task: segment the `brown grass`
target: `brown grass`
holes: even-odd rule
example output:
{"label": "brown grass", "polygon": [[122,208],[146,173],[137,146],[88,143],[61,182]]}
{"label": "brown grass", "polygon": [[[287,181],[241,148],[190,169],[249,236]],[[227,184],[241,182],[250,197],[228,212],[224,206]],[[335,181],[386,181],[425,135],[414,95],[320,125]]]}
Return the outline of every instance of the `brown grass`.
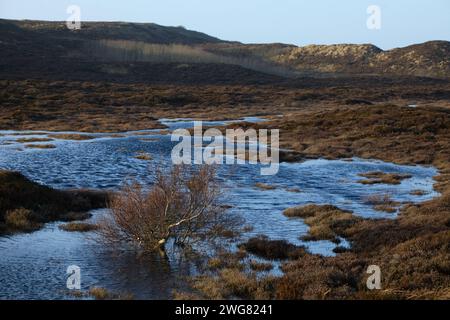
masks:
{"label": "brown grass", "polygon": [[96,300],[132,300],[134,299],[134,295],[130,293],[114,293],[104,288],[100,287],[93,287],[88,290],[88,295]]}
{"label": "brown grass", "polygon": [[46,142],[54,140],[50,138],[22,138],[14,140],[19,143],[24,143],[41,142]]}
{"label": "brown grass", "polygon": [[141,160],[149,161],[153,159],[150,154],[146,153],[140,153],[134,158]]}
{"label": "brown grass", "polygon": [[269,263],[260,262],[253,260],[252,260],[249,262],[249,266],[251,270],[256,271],[269,271],[273,269],[273,264]]}
{"label": "brown grass", "polygon": [[421,196],[426,195],[428,192],[424,190],[422,190],[416,189],[418,190],[414,190],[410,192],[410,195]]}
{"label": "brown grass", "polygon": [[353,224],[360,220],[360,218],[353,216],[351,212],[345,211],[330,205],[309,205],[301,207],[296,207],[287,209],[282,213],[286,216],[303,218],[305,223],[310,227],[308,234],[302,237],[302,240],[306,241],[327,240],[335,240],[337,237],[342,235],[340,229],[344,226],[352,225]]}
{"label": "brown grass", "polygon": [[[442,193],[442,197],[420,204],[410,204],[403,207],[396,219],[383,219],[369,220],[356,217],[335,207],[314,205],[292,208],[285,211],[286,216],[303,218],[311,228],[306,239],[332,239],[338,235],[350,241],[352,247],[348,250],[337,249],[337,257],[323,257],[306,253],[283,264],[284,276],[271,280],[271,286],[263,286],[262,295],[279,299],[449,299],[450,273],[450,119],[448,110],[436,108],[405,108],[392,105],[367,107],[337,108],[331,110],[293,115],[286,119],[263,125],[281,129],[283,145],[294,150],[293,160],[312,157],[347,158],[354,156],[379,159],[396,163],[434,165],[441,171],[436,178],[435,188]],[[382,290],[369,291],[366,287],[367,267],[372,264],[379,265],[382,271]],[[266,241],[253,241],[251,250],[265,254],[270,246]],[[383,196],[370,199],[377,206],[392,205],[392,199]],[[246,288],[262,288],[255,279],[247,276],[246,280],[240,278]],[[213,281],[208,277],[209,284],[220,292],[223,279],[219,276]],[[398,183],[400,177],[391,177],[387,181]],[[239,293],[248,298],[250,289]],[[378,173],[369,178],[381,178]]]}
{"label": "brown grass", "polygon": [[324,157],[332,159],[358,157],[369,159],[376,159],[403,164],[433,164],[440,169],[450,157],[450,151],[444,147],[450,144],[450,110],[434,107],[413,109],[392,104],[367,107],[345,107],[306,113],[291,114],[282,121],[280,120],[257,125],[272,128],[279,128],[282,133],[280,138],[282,146],[293,150],[297,153],[297,158]]}
{"label": "brown grass", "polygon": [[39,135],[47,135],[47,132],[33,131],[29,131],[31,132],[17,132],[11,133],[8,135],[16,136]]}
{"label": "brown grass", "polygon": [[22,208],[17,209],[6,212],[5,219],[5,224],[8,229],[13,230],[20,230],[26,232],[37,230],[41,227],[41,224],[35,221],[34,222],[33,212],[29,210]]}
{"label": "brown grass", "polygon": [[[448,97],[449,83],[427,84],[419,79],[403,83],[382,81],[362,83],[356,80],[336,80],[332,83],[320,80],[301,81],[302,85],[281,86],[151,86],[144,84],[119,84],[83,82],[19,81],[1,80],[1,100],[5,111],[0,117],[0,128],[21,130],[42,129],[57,131],[67,130],[116,132],[160,127],[156,119],[163,117],[195,117],[207,119],[230,119],[246,115],[272,115],[283,112],[284,117],[254,127],[280,129],[282,147],[294,150],[282,154],[282,160],[291,161],[321,157],[332,159],[357,157],[407,164],[435,165],[441,173],[436,179],[435,188],[443,194],[440,198],[420,204],[408,205],[402,208],[397,219],[368,220],[351,217],[334,209],[327,210],[311,208],[299,211],[311,225],[319,225],[321,230],[314,231],[319,238],[340,235],[351,241],[352,247],[350,251],[326,258],[306,253],[283,264],[284,275],[280,279],[266,278],[261,279],[237,269],[225,267],[225,271],[213,276],[202,276],[193,285],[203,297],[216,298],[231,297],[297,299],[449,299],[450,187],[450,116]],[[378,264],[382,271],[382,291],[368,291],[365,286],[366,271],[369,264]],[[407,109],[412,100],[421,107]],[[260,252],[267,253],[267,249],[254,245]],[[24,92],[34,99],[24,99]]]}
{"label": "brown grass", "polygon": [[375,210],[389,213],[393,213],[397,212],[397,209],[400,204],[400,203],[393,200],[389,194],[373,194],[375,195],[368,196],[365,200],[366,203],[372,205]]}
{"label": "brown grass", "polygon": [[105,207],[108,196],[106,192],[94,191],[89,190],[65,191],[56,190],[45,186],[40,185],[31,181],[19,173],[6,171],[0,171],[0,233],[6,233],[22,231],[29,231],[35,227],[39,227],[46,222],[61,220],[69,221],[89,217],[88,210]]}
{"label": "brown grass", "polygon": [[230,268],[234,269],[243,270],[245,267],[241,260],[247,257],[247,253],[242,250],[235,253],[225,252],[219,252],[213,257],[208,260],[206,264],[206,269],[211,270],[217,270],[225,268]]}
{"label": "brown grass", "polygon": [[247,242],[241,244],[239,247],[244,250],[257,256],[267,259],[271,260],[290,259],[301,256],[305,253],[305,249],[301,247],[291,244],[284,240],[271,240],[264,236],[260,236],[258,237],[249,239]]}
{"label": "brown grass", "polygon": [[77,222],[69,222],[71,223],[64,224],[58,227],[62,230],[69,232],[88,232],[93,231],[98,229],[98,226],[94,224]]}
{"label": "brown grass", "polygon": [[[69,213],[62,214],[59,218],[58,220],[64,222],[79,221],[88,219],[92,217],[92,214],[88,212],[67,212]],[[91,193],[93,194],[92,190]],[[98,196],[101,197],[101,195]],[[97,201],[96,199],[95,202]]]}
{"label": "brown grass", "polygon": [[[446,296],[446,288],[450,286],[449,263],[450,259],[448,245],[450,238],[450,161],[450,119],[448,110],[436,108],[405,108],[392,105],[383,107],[379,106],[335,109],[328,112],[319,112],[296,118],[290,121],[276,124],[286,131],[283,137],[285,145],[304,155],[319,155],[335,158],[354,156],[379,159],[404,164],[414,163],[437,166],[441,173],[436,179],[435,188],[443,194],[440,198],[421,204],[404,206],[396,220],[387,219],[371,220],[357,219],[348,224],[338,224],[331,218],[324,227],[343,236],[352,243],[352,250],[345,256],[367,263],[380,265],[383,275],[385,292],[367,292],[361,274],[352,272],[351,263],[344,263],[333,258],[323,260],[327,263],[322,267],[312,267],[311,272],[325,271],[328,263],[332,269],[341,266],[346,274],[355,274],[356,286],[349,290],[339,294],[327,293],[329,298],[357,297],[368,298],[416,298],[427,292],[426,298],[442,298]],[[304,290],[304,285],[294,283],[300,271],[304,274],[304,264],[291,267],[285,277],[281,298],[304,298],[309,296]],[[324,286],[324,292],[330,291],[330,286]]]}
{"label": "brown grass", "polygon": [[93,136],[82,134],[51,134],[47,136],[55,139],[66,140],[90,140],[96,138]]}
{"label": "brown grass", "polygon": [[56,148],[56,146],[52,144],[26,144],[25,146],[26,148],[43,149],[52,149]]}
{"label": "brown grass", "polygon": [[263,190],[273,190],[277,188],[276,186],[270,185],[263,183],[255,183],[255,187]]}
{"label": "brown grass", "polygon": [[[285,274],[278,283],[276,297],[282,299],[342,299],[347,298],[382,299],[417,299],[421,297],[441,299],[448,295],[446,289],[450,283],[449,247],[450,233],[449,229],[450,195],[446,195],[438,199],[419,205],[411,205],[403,209],[397,220],[376,220],[354,219],[352,223],[342,223],[338,214],[325,220],[327,229],[341,235],[351,241],[352,247],[348,253],[341,253],[335,258],[322,258],[308,254],[282,267]],[[368,291],[365,287],[365,270],[370,263],[381,266],[383,291]],[[301,216],[310,217],[312,213],[316,215],[318,211],[307,208]],[[320,224],[325,221],[320,219]]]}
{"label": "brown grass", "polygon": [[268,276],[260,278],[253,272],[247,272],[230,268],[224,268],[213,275],[204,275],[196,277],[191,280],[194,293],[186,294],[177,294],[174,298],[181,299],[209,299],[218,300],[242,298],[247,299],[267,300],[273,298],[270,292],[273,290],[273,285],[275,281],[274,277]]}
{"label": "brown grass", "polygon": [[245,251],[232,252],[222,251],[207,262],[205,271],[200,276],[196,276],[190,279],[192,291],[188,292],[174,292],[174,299],[194,300],[203,299],[213,299],[217,300],[243,298],[248,299],[261,299],[265,300],[273,298],[272,292],[275,278],[270,275],[260,276],[264,272],[270,271],[273,267],[272,263],[261,262],[251,259],[249,260]]}
{"label": "brown grass", "polygon": [[[188,117],[223,120],[237,119],[244,116],[261,115],[265,116],[282,114],[289,115],[288,122],[297,121],[298,117],[292,117],[290,113],[298,114],[311,111],[324,110],[344,105],[347,100],[370,101],[376,109],[379,104],[396,102],[400,105],[407,105],[413,98],[419,105],[448,104],[448,82],[437,83],[418,80],[378,81],[374,82],[369,79],[348,78],[350,79],[311,79],[279,85],[243,85],[239,84],[221,85],[160,85],[141,83],[119,83],[87,81],[15,80],[0,80],[1,103],[4,109],[0,117],[0,129],[66,131],[97,132],[121,132],[146,129],[163,128],[158,122],[158,118],[169,118]],[[422,108],[408,109],[421,112]],[[305,134],[311,137],[315,132]]]}
{"label": "brown grass", "polygon": [[90,296],[97,300],[107,300],[112,298],[112,295],[107,289],[99,287],[92,287],[94,288],[90,288],[89,293]]}
{"label": "brown grass", "polygon": [[369,178],[365,180],[360,180],[359,183],[364,184],[389,184],[396,185],[400,184],[402,180],[408,179],[412,177],[412,175],[408,174],[389,173],[377,172],[367,172],[369,173],[358,174],[362,177]]}

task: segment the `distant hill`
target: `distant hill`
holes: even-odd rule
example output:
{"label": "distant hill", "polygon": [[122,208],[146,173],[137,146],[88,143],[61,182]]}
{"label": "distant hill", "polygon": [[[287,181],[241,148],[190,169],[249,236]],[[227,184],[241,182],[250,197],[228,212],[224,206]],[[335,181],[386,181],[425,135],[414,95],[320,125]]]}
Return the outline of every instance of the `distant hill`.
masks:
{"label": "distant hill", "polygon": [[104,22],[83,22],[80,30],[73,31],[68,29],[65,22],[42,21],[24,20],[6,20],[2,19],[3,24],[10,24],[18,27],[24,30],[32,31],[37,34],[49,36],[57,38],[72,38],[96,40],[100,39],[121,40],[130,40],[162,44],[170,44],[174,43],[183,44],[217,43],[222,41],[206,34],[194,31],[188,30],[183,27],[166,27],[151,23]]}
{"label": "distant hill", "polygon": [[394,75],[400,76],[404,75],[417,76],[440,77],[450,77],[450,42],[444,41],[433,41],[401,48],[384,51],[377,47],[369,44],[361,45],[355,45],[347,44],[322,46],[316,45],[294,48],[285,53],[271,57],[271,59],[282,64],[288,65],[300,71],[312,74],[318,73],[329,74],[357,74]]}
{"label": "distant hill", "polygon": [[[131,79],[137,74],[140,81],[146,81],[145,74],[136,71],[134,64],[138,64],[151,73],[153,69],[163,73],[163,66],[167,65],[171,73],[178,64],[205,64],[211,68],[198,67],[184,68],[182,72],[204,72],[211,70],[205,77],[214,83],[214,71],[221,70],[220,81],[224,80],[223,75],[230,76],[229,82],[248,82],[243,77],[248,77],[248,81],[252,83],[259,78],[263,81],[278,81],[282,78],[307,77],[329,77],[382,76],[386,77],[411,76],[438,78],[450,78],[450,41],[434,41],[385,51],[371,44],[362,44],[312,45],[301,47],[283,44],[245,44],[225,41],[199,32],[187,30],[182,27],[166,27],[151,23],[97,22],[83,22],[81,30],[74,31],[68,30],[64,22],[0,20],[0,76],[4,78],[33,76],[38,77],[61,77],[63,73],[69,78],[110,79],[114,74]],[[189,75],[188,79],[200,79],[203,74]],[[154,73],[147,80],[158,81],[158,75]]]}
{"label": "distant hill", "polygon": [[406,76],[414,76],[438,78],[450,78],[450,41],[432,41],[424,43],[385,51],[371,44],[362,44],[312,45],[300,47],[290,45],[276,44],[261,45],[225,44],[221,43],[204,45],[209,50],[218,54],[248,57],[258,57],[296,71],[302,76],[325,77],[361,75]]}

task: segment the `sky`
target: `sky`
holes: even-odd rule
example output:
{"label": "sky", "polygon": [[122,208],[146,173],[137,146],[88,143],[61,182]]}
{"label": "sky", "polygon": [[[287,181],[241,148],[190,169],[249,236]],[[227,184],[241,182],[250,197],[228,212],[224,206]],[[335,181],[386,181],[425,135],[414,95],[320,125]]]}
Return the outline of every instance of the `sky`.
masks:
{"label": "sky", "polygon": [[[71,15],[66,12],[68,5],[76,5],[80,7],[82,21],[108,21],[151,22],[167,26],[183,26],[189,29],[203,32],[222,39],[251,43],[271,43],[278,42],[298,45],[348,43],[372,43],[383,49],[389,49],[432,40],[450,40],[450,0],[267,0],[94,0],[0,0],[0,18],[12,19],[55,20],[64,21]],[[373,12],[368,14],[367,10],[370,5],[376,5],[380,10],[379,29],[368,28],[367,21]]]}

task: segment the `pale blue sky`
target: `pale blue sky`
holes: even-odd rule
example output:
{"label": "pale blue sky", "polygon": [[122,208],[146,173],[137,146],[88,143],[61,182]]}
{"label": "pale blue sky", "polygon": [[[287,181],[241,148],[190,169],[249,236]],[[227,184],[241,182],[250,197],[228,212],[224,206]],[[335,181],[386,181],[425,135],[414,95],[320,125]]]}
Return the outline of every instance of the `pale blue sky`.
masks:
{"label": "pale blue sky", "polygon": [[[99,21],[153,22],[163,25],[183,26],[227,40],[233,40],[250,43],[284,42],[298,45],[344,43],[372,43],[385,49],[433,40],[450,40],[450,0],[283,0],[123,0],[0,0],[0,18],[16,19],[67,20],[66,7],[71,4],[80,5],[82,20]],[[367,15],[366,10],[369,5],[379,5],[382,11],[382,30],[369,30],[366,26]]]}

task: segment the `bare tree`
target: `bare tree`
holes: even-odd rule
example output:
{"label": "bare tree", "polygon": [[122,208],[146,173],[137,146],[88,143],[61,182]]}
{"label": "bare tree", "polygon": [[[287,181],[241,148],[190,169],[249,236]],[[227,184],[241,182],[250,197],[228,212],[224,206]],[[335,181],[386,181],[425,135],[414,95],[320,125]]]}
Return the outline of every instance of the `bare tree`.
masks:
{"label": "bare tree", "polygon": [[169,239],[173,239],[175,244],[182,246],[198,240],[208,240],[219,237],[226,228],[233,226],[232,220],[224,211],[224,206],[220,204],[221,194],[221,189],[217,179],[215,169],[211,166],[206,165],[197,170],[187,171],[185,167],[176,166],[166,175],[161,170],[157,171],[156,180],[151,189],[146,192],[139,183],[129,184],[110,201],[110,206],[111,215],[99,223],[99,231],[103,238],[109,242],[130,242],[148,251],[158,250],[165,251],[165,245]]}

